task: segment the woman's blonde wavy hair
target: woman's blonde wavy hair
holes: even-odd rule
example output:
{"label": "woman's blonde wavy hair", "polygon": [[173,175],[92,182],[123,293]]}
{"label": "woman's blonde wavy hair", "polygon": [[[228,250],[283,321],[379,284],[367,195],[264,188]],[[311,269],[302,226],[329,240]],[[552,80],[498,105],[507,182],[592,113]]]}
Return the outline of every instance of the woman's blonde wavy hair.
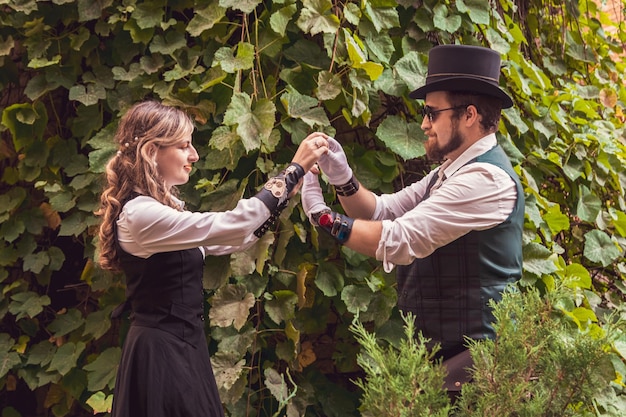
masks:
{"label": "woman's blonde wavy hair", "polygon": [[100,200],[100,208],[95,214],[102,217],[99,229],[99,263],[101,268],[114,271],[120,271],[115,223],[125,203],[135,194],[149,196],[166,205],[181,210],[172,197],[177,195],[176,187],[167,188],[157,168],[156,159],[157,150],[161,147],[171,146],[189,138],[194,129],[194,123],[187,114],[179,109],[161,104],[155,101],[143,101],[132,106],[121,119],[114,138],[119,147],[119,151],[107,164],[105,172],[105,184]]}

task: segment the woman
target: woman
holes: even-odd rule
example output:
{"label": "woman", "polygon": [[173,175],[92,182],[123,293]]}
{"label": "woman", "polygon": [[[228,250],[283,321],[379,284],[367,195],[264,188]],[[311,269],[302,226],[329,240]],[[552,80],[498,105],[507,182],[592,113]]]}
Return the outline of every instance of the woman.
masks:
{"label": "woman", "polygon": [[183,111],[152,101],[147,101],[134,105],[122,118],[115,136],[119,150],[106,166],[106,184],[101,197],[101,206],[97,214],[103,218],[99,231],[100,245],[99,261],[103,269],[125,272],[127,301],[113,312],[116,318],[125,310],[130,310],[131,325],[125,340],[116,382],[112,411],[112,417],[175,417],[224,416],[210,362],[203,323],[203,298],[202,285],[203,261],[206,254],[225,254],[250,247],[271,226],[304,175],[327,149],[326,135],[313,133],[303,141],[289,166],[277,176],[269,180],[261,191],[252,198],[240,200],[235,209],[225,212],[191,212],[183,210],[183,202],[177,198],[176,187],[187,182],[193,165],[199,158],[192,142],[193,122]]}

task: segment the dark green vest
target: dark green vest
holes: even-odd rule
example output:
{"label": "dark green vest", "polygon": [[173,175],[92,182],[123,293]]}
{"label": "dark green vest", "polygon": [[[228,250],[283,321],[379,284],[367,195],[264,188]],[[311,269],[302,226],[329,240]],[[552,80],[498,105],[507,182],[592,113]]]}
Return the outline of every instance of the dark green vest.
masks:
{"label": "dark green vest", "polygon": [[508,158],[499,145],[467,163],[482,162],[490,163],[505,170],[515,182],[517,190],[517,201],[511,214],[504,222],[489,230],[473,231],[443,247],[439,248],[428,257],[416,260],[410,265],[397,267],[398,308],[402,311],[413,312],[416,317],[416,329],[432,340],[441,344],[443,357],[453,355],[464,348],[465,336],[475,339],[494,338],[495,334],[491,324],[494,320],[488,301],[492,299],[499,301],[506,286],[520,278],[522,270],[522,233],[524,217],[524,195],[518,176],[514,171]]}

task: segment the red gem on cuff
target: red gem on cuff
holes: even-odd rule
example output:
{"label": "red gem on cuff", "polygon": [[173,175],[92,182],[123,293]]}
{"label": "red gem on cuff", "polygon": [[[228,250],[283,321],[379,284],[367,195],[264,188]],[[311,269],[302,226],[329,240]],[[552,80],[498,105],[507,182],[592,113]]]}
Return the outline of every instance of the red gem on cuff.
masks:
{"label": "red gem on cuff", "polygon": [[330,226],[332,223],[332,217],[330,214],[326,213],[324,214],[322,214],[319,219],[318,222],[320,226]]}

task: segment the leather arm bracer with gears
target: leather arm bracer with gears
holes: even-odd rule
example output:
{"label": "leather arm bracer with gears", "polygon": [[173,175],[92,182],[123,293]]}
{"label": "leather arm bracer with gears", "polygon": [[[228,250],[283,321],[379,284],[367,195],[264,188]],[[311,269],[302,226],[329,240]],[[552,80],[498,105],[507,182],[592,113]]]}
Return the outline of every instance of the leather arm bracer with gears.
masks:
{"label": "leather arm bracer with gears", "polygon": [[305,174],[304,168],[297,163],[293,162],[276,176],[269,179],[261,190],[254,196],[261,200],[268,208],[271,214],[264,224],[255,231],[254,235],[260,238],[274,225],[280,214],[287,205],[290,195],[300,180]]}

